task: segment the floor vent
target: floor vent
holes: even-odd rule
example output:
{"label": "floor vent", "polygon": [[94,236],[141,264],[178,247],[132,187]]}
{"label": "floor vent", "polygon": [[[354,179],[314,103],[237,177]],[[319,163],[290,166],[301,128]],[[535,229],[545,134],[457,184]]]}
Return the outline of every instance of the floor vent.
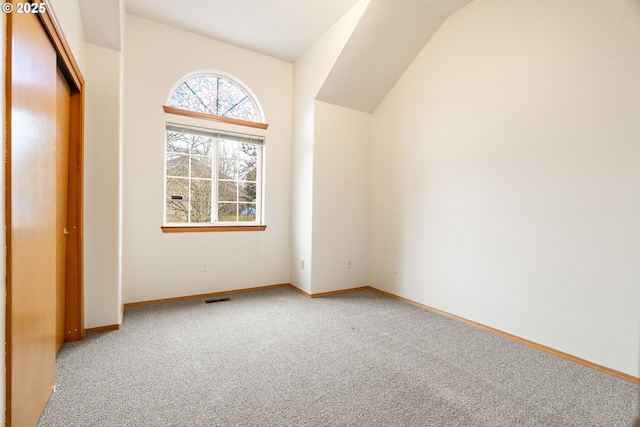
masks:
{"label": "floor vent", "polygon": [[217,302],[230,301],[230,298],[228,297],[225,297],[221,298],[213,298],[205,299],[204,301],[206,304],[217,303]]}

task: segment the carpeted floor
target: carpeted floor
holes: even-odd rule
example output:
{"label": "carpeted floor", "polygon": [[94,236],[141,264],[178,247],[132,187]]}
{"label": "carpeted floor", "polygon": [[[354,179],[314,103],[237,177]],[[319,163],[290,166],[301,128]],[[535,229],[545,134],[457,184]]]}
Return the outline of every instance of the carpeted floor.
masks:
{"label": "carpeted floor", "polygon": [[84,341],[64,345],[57,358],[57,386],[37,426],[109,426],[558,426],[632,427],[638,408],[638,387],[630,383],[482,330],[368,290],[310,300],[289,288],[230,295],[230,301],[207,304],[198,300],[131,308],[126,311],[123,330],[89,335]]}

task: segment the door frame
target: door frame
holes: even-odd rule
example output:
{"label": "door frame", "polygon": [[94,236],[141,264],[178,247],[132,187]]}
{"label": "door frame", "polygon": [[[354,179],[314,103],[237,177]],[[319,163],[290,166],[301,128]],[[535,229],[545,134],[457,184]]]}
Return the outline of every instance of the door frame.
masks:
{"label": "door frame", "polygon": [[83,188],[84,176],[84,79],[56,18],[54,14],[49,0],[31,1],[35,3],[45,3],[47,12],[39,15],[43,26],[48,35],[57,54],[59,65],[70,87],[69,155],[68,204],[67,222],[69,231],[67,238],[66,320],[66,329],[65,342],[81,340],[85,337],[83,301],[84,297],[83,274]]}
{"label": "door frame", "polygon": [[[84,321],[83,220],[84,134],[84,79],[66,39],[56,18],[49,0],[29,0],[35,4],[44,4],[45,12],[38,15],[43,28],[47,34],[57,55],[58,66],[62,71],[70,87],[68,187],[67,227],[70,232],[67,236],[66,287],[65,342],[81,340],[85,337]],[[8,426],[11,421],[11,361],[12,324],[11,319],[12,276],[11,271],[11,232],[12,220],[11,213],[12,203],[11,180],[11,154],[12,132],[11,128],[12,78],[12,13],[6,14],[5,106],[6,133],[5,184],[6,291],[5,314],[5,339],[6,371],[5,393],[6,403],[5,420]]]}

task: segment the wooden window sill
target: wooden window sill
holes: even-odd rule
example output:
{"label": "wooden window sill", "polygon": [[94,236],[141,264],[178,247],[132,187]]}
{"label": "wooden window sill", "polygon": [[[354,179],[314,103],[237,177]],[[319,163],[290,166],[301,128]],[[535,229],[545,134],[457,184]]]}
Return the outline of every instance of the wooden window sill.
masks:
{"label": "wooden window sill", "polygon": [[237,119],[209,114],[190,111],[172,107],[166,106],[162,106],[165,113],[195,118],[208,120],[231,124],[244,126],[256,128],[261,129],[267,129],[269,125],[265,123],[253,122]]}
{"label": "wooden window sill", "polygon": [[189,225],[182,226],[176,225],[178,226],[161,226],[163,233],[176,233],[199,232],[219,232],[254,231],[262,231],[266,230],[266,225],[249,225],[227,226],[187,226]]}

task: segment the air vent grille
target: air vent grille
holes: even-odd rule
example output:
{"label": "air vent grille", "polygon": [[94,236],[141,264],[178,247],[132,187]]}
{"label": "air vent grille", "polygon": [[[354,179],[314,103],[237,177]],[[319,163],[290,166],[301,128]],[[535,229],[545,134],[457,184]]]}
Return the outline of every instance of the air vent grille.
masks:
{"label": "air vent grille", "polygon": [[208,304],[215,303],[219,302],[230,301],[230,298],[228,297],[224,297],[220,298],[209,298],[204,300],[205,303]]}

